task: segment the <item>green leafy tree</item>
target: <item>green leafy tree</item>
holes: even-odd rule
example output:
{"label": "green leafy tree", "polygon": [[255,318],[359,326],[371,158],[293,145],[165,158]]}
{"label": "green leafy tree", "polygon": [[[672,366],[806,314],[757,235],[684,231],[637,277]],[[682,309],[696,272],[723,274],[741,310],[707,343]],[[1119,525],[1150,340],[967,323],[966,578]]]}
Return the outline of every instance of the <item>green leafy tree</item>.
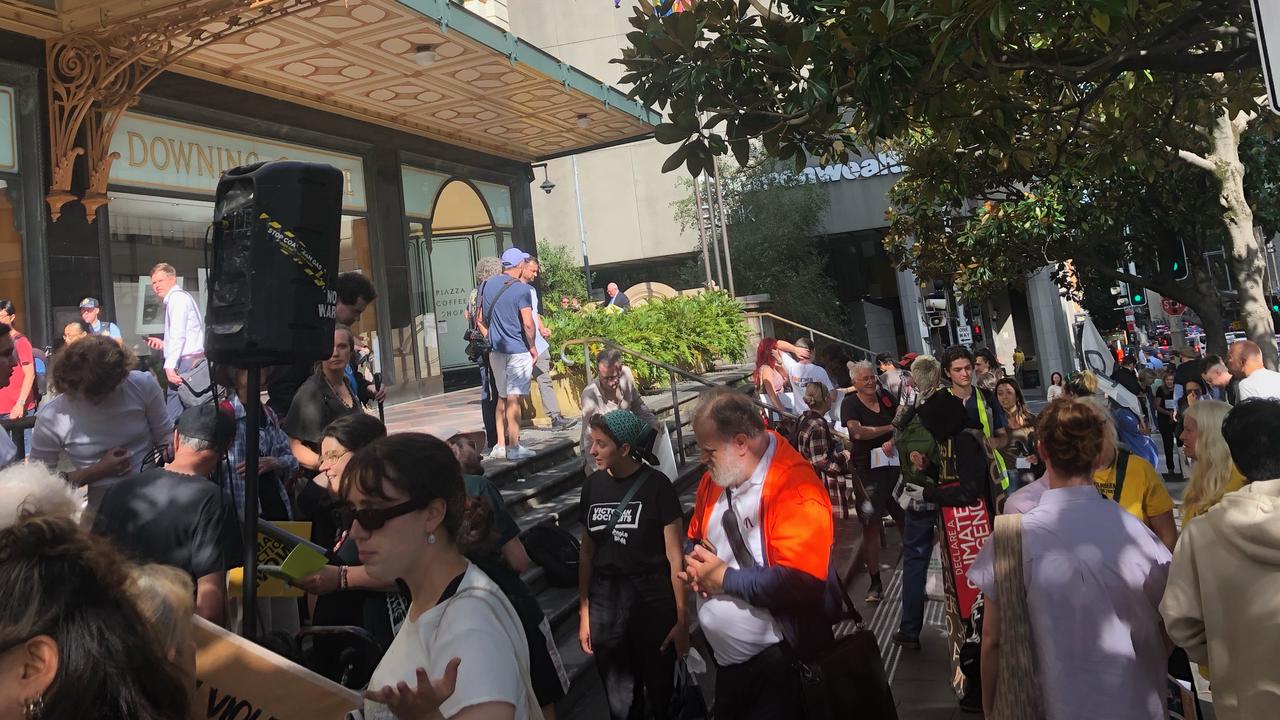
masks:
{"label": "green leafy tree", "polygon": [[[769,294],[773,302],[773,313],[837,336],[847,335],[847,315],[838,305],[835,284],[828,270],[828,260],[818,237],[822,217],[829,206],[829,197],[819,186],[787,180],[776,172],[772,160],[757,157],[757,162],[735,170],[723,170],[721,175],[736,293],[740,295]],[[685,230],[696,227],[694,202],[691,198],[675,203],[676,218]],[[690,286],[705,284],[705,272],[700,255],[685,267],[683,276]]]}
{"label": "green leafy tree", "polygon": [[586,281],[582,266],[567,247],[550,243],[544,240],[538,242],[537,247],[539,266],[539,280],[543,291],[541,295],[545,304],[549,307],[559,307],[559,300],[563,295],[585,301],[587,297]]}
{"label": "green leafy tree", "polygon": [[[1208,214],[1222,228],[1246,328],[1275,364],[1276,349],[1263,293],[1263,251],[1254,234],[1254,208],[1247,200],[1240,138],[1251,128],[1270,133],[1276,124],[1259,102],[1264,96],[1248,0],[852,0],[700,0],[690,11],[667,16],[647,11],[642,0],[622,62],[636,98],[666,108],[669,121],[656,128],[656,138],[677,146],[667,167],[706,168],[712,156],[733,152],[742,162],[752,138],[760,138],[768,155],[802,166],[809,156],[844,159],[855,148],[919,133],[940,153],[974,160],[989,167],[964,181],[973,199],[1004,201],[1011,191],[1057,178],[1073,182],[1086,175],[1153,178],[1178,168],[1196,169],[1209,181],[1208,196],[1218,203]],[[930,171],[910,161],[912,174]],[[986,259],[1000,265],[1005,256]]]}

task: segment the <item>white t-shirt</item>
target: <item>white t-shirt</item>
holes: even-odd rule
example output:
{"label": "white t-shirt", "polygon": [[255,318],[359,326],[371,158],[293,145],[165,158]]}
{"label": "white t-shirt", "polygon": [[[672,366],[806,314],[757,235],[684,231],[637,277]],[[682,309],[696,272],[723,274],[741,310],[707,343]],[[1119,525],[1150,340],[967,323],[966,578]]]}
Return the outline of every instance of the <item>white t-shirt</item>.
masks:
{"label": "white t-shirt", "polygon": [[540,316],[541,308],[536,289],[530,286],[530,292],[532,296],[532,302],[534,326],[535,334],[534,333],[535,347],[540,359],[545,356],[548,351],[549,347],[548,343],[541,333],[543,327]]}
{"label": "white t-shirt", "polygon": [[155,377],[149,373],[134,370],[101,403],[95,404],[63,394],[56,396],[43,405],[37,413],[28,457],[52,467],[58,463],[60,454],[64,452],[77,470],[98,462],[107,451],[121,446],[129,452],[131,472],[138,472],[144,459],[156,446],[170,444],[174,428],[166,410],[164,395]]}
{"label": "white t-shirt", "polygon": [[[730,665],[746,662],[770,646],[781,642],[782,636],[775,619],[768,610],[750,605],[743,600],[726,594],[719,594],[706,599],[698,599],[698,619],[718,662]],[[765,564],[760,527],[760,501],[763,482],[776,448],[776,438],[770,435],[770,445],[749,479],[733,491],[733,503],[740,522],[740,529],[748,550],[760,565]],[[727,495],[722,493],[713,508],[707,523],[707,540],[717,549],[717,556],[731,568],[740,568],[723,527],[723,518],[727,504]]]}
{"label": "white t-shirt", "polygon": [[[370,679],[369,688],[378,689],[401,682],[416,686],[416,670],[423,667],[432,681],[441,678],[450,659],[461,658],[455,691],[441,706],[440,712],[447,719],[469,707],[489,702],[499,702],[515,705],[515,720],[526,720],[536,703],[528,679],[528,647],[522,627],[512,606],[493,581],[474,565],[469,564],[461,583],[453,597],[427,611],[415,620],[405,621]],[[393,716],[383,704],[365,700],[365,720],[392,720]]]}
{"label": "white t-shirt", "polygon": [[1269,398],[1280,399],[1280,372],[1273,371],[1265,368],[1259,368],[1238,383],[1238,400],[1243,400],[1249,398]]}
{"label": "white t-shirt", "polygon": [[826,370],[820,366],[812,363],[803,363],[794,359],[787,353],[781,353],[783,365],[791,383],[793,392],[792,403],[793,411],[798,414],[802,414],[809,409],[804,400],[805,387],[812,382],[817,382],[823,385],[829,393],[835,387]]}

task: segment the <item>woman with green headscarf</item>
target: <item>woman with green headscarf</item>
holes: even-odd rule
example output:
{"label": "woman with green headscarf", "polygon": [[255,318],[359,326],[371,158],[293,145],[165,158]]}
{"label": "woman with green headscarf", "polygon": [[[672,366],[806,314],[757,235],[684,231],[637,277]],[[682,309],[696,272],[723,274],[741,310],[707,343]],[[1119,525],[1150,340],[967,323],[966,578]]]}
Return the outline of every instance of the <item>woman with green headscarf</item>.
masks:
{"label": "woman with green headscarf", "polygon": [[[636,717],[666,718],[673,688],[674,666],[677,653],[682,657],[688,652],[689,637],[684,608],[685,588],[678,576],[683,564],[683,512],[670,479],[651,465],[654,430],[634,413],[619,409],[592,418],[589,424],[590,448],[598,469],[584,481],[581,497],[583,531],[579,570],[580,625],[579,638],[584,652],[594,655],[613,719],[620,720]],[[651,708],[645,713],[646,695]]]}

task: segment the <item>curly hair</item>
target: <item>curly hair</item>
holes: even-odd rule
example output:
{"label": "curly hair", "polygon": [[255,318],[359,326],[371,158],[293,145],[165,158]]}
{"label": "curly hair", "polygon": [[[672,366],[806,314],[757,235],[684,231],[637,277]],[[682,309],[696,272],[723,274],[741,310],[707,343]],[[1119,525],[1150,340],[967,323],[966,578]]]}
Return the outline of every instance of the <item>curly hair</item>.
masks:
{"label": "curly hair", "polygon": [[56,642],[59,661],[54,681],[43,694],[44,710],[41,716],[49,720],[150,718],[173,720],[189,717],[190,700],[183,679],[163,655],[151,633],[138,631],[147,624],[127,593],[127,562],[107,541],[90,536],[72,520],[35,514],[0,532],[0,615],[0,647],[11,647],[43,635]]}
{"label": "curly hair", "polygon": [[1038,415],[1036,433],[1042,453],[1056,471],[1068,477],[1090,476],[1107,443],[1107,427],[1109,421],[1093,402],[1070,398],[1058,398]]}
{"label": "curly hair", "polygon": [[474,273],[475,280],[477,285],[484,283],[488,279],[501,273],[502,271],[502,263],[500,259],[496,257],[487,256],[479,259],[476,263]]}
{"label": "curly hair", "polygon": [[63,348],[59,353],[51,369],[51,380],[58,390],[74,399],[97,403],[113,392],[125,379],[137,364],[137,360],[132,352],[109,337],[97,335],[84,338]]}

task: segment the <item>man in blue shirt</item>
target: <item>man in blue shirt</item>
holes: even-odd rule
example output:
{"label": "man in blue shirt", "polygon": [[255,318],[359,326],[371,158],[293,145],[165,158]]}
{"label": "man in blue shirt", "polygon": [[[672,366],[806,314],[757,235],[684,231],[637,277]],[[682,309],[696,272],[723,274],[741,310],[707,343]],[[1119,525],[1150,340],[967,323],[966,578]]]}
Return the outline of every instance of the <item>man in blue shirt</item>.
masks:
{"label": "man in blue shirt", "polygon": [[518,460],[532,457],[534,453],[518,444],[521,414],[520,397],[529,394],[534,364],[538,355],[531,287],[521,281],[525,262],[532,256],[516,248],[511,248],[502,253],[503,273],[488,279],[481,288],[480,303],[477,313],[477,324],[490,343],[489,362],[499,398],[497,431],[498,441],[491,457]]}
{"label": "man in blue shirt", "polygon": [[90,326],[92,334],[108,336],[123,345],[122,333],[116,323],[100,320],[101,308],[100,303],[96,298],[86,297],[79,304],[80,314],[83,321]]}

